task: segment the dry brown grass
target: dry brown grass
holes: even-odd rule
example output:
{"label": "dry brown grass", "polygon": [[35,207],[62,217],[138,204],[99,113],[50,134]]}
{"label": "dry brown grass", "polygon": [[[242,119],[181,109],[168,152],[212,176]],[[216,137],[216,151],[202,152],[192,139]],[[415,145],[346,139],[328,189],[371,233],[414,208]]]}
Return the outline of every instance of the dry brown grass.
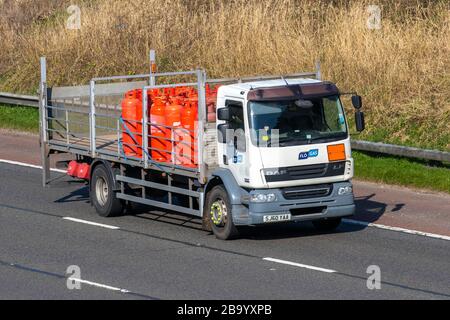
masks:
{"label": "dry brown grass", "polygon": [[[67,1],[3,0],[11,3],[22,3],[22,7],[9,4],[8,15],[3,7],[0,19],[1,52],[0,61],[0,90],[21,91],[25,92],[36,89],[38,78],[38,58],[42,55],[48,56],[49,78],[52,84],[74,84],[85,83],[93,76],[143,72],[148,69],[147,56],[150,48],[156,48],[159,58],[160,70],[191,69],[201,65],[212,77],[292,72],[311,69],[316,59],[321,59],[324,78],[337,82],[343,91],[357,91],[364,96],[368,120],[368,129],[364,136],[389,141],[445,149],[450,148],[450,8],[448,1],[365,1],[249,0],[245,1],[229,0],[210,1],[206,0],[136,0],[132,2],[115,0],[79,1],[82,11],[82,28],[78,31],[66,30],[65,25]],[[382,30],[369,30],[366,26],[367,17],[366,6],[373,3],[378,4],[383,8]],[[8,23],[19,11],[21,16],[14,24]]]}

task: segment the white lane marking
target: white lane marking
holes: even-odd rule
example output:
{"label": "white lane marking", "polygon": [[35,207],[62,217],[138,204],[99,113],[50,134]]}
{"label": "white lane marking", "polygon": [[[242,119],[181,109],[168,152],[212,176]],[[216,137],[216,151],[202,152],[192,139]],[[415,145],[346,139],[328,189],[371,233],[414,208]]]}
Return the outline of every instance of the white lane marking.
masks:
{"label": "white lane marking", "polygon": [[328,273],[336,273],[337,271],[329,269],[322,268],[309,265],[302,264],[294,262],[283,260],[267,257],[265,258],[263,258],[263,260],[277,263],[289,265],[313,270]]}
{"label": "white lane marking", "polygon": [[[25,167],[33,168],[38,169],[42,169],[42,166],[34,165],[26,163],[15,161],[0,159],[0,163],[4,163],[14,165]],[[53,168],[49,169],[54,172],[65,173],[67,172],[64,170],[57,169]]]}
{"label": "white lane marking", "polygon": [[405,228],[388,226],[379,224],[371,223],[360,221],[348,219],[343,219],[344,223],[362,226],[369,227],[373,227],[377,228],[382,229],[410,234],[432,238],[450,241],[450,237],[442,235],[424,232],[416,230],[407,229]]}
{"label": "white lane marking", "polygon": [[132,292],[128,290],[115,287],[94,282],[89,281],[81,279],[73,278],[68,278],[72,281],[78,282],[80,283],[89,285],[105,289],[119,292],[124,293],[129,293]]}
{"label": "white lane marking", "polygon": [[69,217],[63,217],[62,219],[74,222],[81,223],[94,226],[110,229],[114,230],[118,230],[120,229],[119,227],[103,224],[98,223],[84,220],[80,219],[73,218]]}

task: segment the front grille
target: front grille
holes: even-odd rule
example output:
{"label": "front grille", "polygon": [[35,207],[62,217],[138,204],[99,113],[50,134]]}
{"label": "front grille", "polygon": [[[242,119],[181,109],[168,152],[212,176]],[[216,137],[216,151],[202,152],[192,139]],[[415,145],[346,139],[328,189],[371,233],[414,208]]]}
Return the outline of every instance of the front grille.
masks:
{"label": "front grille", "polygon": [[326,206],[323,206],[319,207],[302,208],[292,209],[291,208],[290,212],[292,216],[299,216],[306,215],[319,214],[324,212],[327,208]]}
{"label": "front grille", "polygon": [[327,164],[316,164],[318,165],[314,165],[294,167],[287,168],[287,172],[292,178],[299,179],[306,179],[313,178],[324,175],[327,168]]}
{"label": "front grille", "polygon": [[266,182],[276,182],[294,180],[298,180],[311,179],[344,175],[345,173],[346,161],[336,162],[320,164],[308,165],[291,167],[279,168],[273,171],[279,172],[279,174],[273,175],[265,175]]}
{"label": "front grille", "polygon": [[310,198],[325,197],[331,194],[333,188],[332,184],[320,184],[322,185],[304,186],[300,187],[286,188],[282,189],[282,193],[285,199],[290,200],[294,200]]}

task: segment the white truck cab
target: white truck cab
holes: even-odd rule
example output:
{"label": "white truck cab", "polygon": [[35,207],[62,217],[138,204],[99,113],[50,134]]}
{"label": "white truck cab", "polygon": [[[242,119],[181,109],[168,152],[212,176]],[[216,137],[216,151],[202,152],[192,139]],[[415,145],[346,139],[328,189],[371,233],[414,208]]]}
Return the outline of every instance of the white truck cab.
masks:
{"label": "white truck cab", "polygon": [[[306,78],[301,79],[283,79],[232,84],[220,87],[218,92],[217,111],[217,125],[218,139],[217,144],[219,169],[213,175],[220,179],[228,195],[227,201],[207,200],[206,209],[210,211],[213,228],[219,226],[225,229],[224,216],[231,214],[234,226],[224,233],[225,239],[238,225],[253,225],[285,221],[314,221],[315,225],[323,229],[333,229],[338,226],[342,217],[354,215],[355,207],[351,180],[354,168],[352,157],[348,124],[338,89],[333,83]],[[361,98],[356,95],[353,99],[356,108],[360,108]],[[363,120],[358,110],[357,123],[363,126]]]}

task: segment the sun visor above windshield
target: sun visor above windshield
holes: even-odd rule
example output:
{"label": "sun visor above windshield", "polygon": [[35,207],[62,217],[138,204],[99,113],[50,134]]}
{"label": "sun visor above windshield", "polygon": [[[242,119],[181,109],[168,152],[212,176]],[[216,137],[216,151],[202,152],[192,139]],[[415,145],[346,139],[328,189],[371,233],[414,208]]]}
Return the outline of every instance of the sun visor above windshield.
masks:
{"label": "sun visor above windshield", "polygon": [[297,85],[288,85],[276,87],[260,88],[250,90],[248,94],[248,101],[276,101],[285,100],[308,99],[313,99],[318,97],[322,97],[335,95],[339,95],[339,91],[335,84],[328,82],[322,82],[318,83],[314,83]]}

